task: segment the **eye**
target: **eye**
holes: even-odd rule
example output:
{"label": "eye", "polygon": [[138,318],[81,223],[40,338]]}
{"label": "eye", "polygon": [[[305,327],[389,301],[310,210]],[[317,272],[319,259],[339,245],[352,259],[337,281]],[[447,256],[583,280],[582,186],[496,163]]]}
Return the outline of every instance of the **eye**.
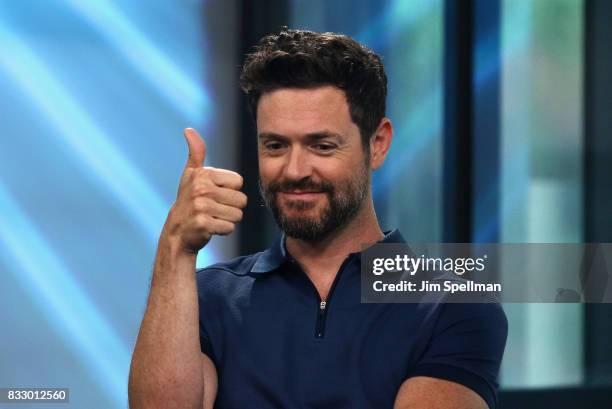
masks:
{"label": "eye", "polygon": [[283,148],[283,144],[282,144],[279,142],[268,142],[264,144],[265,149],[269,151],[277,151]]}
{"label": "eye", "polygon": [[332,144],[326,143],[319,143],[319,144],[312,145],[314,149],[321,152],[329,152],[333,150],[336,146]]}

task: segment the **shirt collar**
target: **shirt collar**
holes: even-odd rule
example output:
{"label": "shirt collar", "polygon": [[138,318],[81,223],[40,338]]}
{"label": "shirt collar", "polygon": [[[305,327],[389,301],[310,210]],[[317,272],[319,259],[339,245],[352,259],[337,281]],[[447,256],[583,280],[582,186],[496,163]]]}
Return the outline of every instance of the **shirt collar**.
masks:
{"label": "shirt collar", "polygon": [[[251,273],[265,273],[270,272],[280,267],[283,263],[292,259],[291,255],[286,250],[285,242],[286,238],[285,234],[283,233],[273,246],[261,253],[251,269]],[[384,237],[377,243],[405,243],[405,241],[398,229],[387,231],[384,232]],[[350,253],[354,255],[359,253]]]}

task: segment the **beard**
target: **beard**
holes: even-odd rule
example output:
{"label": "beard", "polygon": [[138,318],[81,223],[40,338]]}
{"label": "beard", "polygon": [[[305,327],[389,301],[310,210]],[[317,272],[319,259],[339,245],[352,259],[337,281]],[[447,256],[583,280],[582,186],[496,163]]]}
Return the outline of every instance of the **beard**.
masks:
{"label": "beard", "polygon": [[[260,192],[267,206],[271,211],[278,227],[289,237],[306,241],[319,241],[327,237],[334,231],[350,222],[357,214],[368,194],[370,182],[370,174],[368,166],[364,166],[361,171],[352,178],[340,181],[334,184],[326,181],[315,182],[309,177],[298,180],[284,180],[263,184],[260,178],[259,183]],[[293,190],[301,190],[321,192],[325,194],[327,201],[319,215],[309,216],[305,214],[290,217],[279,202],[278,193]],[[284,205],[289,209],[299,212],[305,212],[318,206],[317,202],[297,200],[285,200]]]}

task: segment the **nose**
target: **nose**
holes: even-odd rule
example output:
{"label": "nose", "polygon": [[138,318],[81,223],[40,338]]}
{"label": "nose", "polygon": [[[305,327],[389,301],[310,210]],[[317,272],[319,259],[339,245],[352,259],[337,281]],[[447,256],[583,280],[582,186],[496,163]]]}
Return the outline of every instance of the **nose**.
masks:
{"label": "nose", "polygon": [[286,179],[293,180],[300,180],[311,175],[312,171],[312,167],[308,157],[308,153],[302,148],[298,146],[293,146],[287,156],[287,161],[284,170],[284,175]]}

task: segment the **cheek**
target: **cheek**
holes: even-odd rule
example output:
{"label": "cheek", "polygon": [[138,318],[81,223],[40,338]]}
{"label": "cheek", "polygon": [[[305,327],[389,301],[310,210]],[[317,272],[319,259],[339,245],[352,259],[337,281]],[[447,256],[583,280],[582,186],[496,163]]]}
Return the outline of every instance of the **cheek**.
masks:
{"label": "cheek", "polygon": [[355,173],[357,173],[361,166],[361,164],[353,160],[348,161],[339,161],[332,163],[326,164],[329,166],[324,166],[320,168],[320,174],[322,178],[334,184],[343,184],[352,179],[356,177]]}
{"label": "cheek", "polygon": [[342,191],[343,194],[348,194],[353,193],[357,190],[362,190],[367,188],[370,182],[370,174],[369,176],[370,169],[365,166],[364,163],[358,163],[347,169],[341,177],[342,182],[338,183],[338,189]]}
{"label": "cheek", "polygon": [[262,182],[268,182],[277,178],[279,171],[279,166],[275,165],[275,161],[265,158],[259,157],[259,174]]}

